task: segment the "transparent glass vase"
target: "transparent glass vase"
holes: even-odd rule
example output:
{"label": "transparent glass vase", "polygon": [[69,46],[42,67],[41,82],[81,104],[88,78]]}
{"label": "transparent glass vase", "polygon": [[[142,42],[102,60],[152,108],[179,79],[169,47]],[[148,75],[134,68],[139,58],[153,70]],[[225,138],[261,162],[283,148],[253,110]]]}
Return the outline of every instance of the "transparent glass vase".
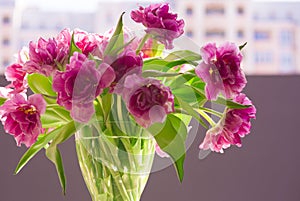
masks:
{"label": "transparent glass vase", "polygon": [[77,131],[75,137],[77,154],[82,174],[90,194],[93,201],[139,201],[148,179],[152,166],[155,150],[155,145],[152,136],[143,128],[131,122],[117,122],[96,122],[90,125],[84,127]]}

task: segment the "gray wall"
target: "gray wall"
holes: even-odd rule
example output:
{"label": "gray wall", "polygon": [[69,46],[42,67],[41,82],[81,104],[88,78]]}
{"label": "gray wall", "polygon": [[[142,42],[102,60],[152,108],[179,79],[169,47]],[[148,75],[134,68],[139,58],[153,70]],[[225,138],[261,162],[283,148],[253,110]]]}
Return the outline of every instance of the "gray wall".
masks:
{"label": "gray wall", "polygon": [[[202,129],[188,152],[185,167],[186,174],[182,185],[178,182],[173,167],[152,174],[141,201],[180,201],[184,200],[191,201],[289,201],[300,201],[300,195],[299,187],[300,183],[300,154],[298,142],[300,142],[300,126],[298,122],[300,111],[299,103],[300,97],[299,89],[300,83],[300,76],[274,76],[258,77],[248,77],[248,84],[245,92],[254,102],[258,110],[257,119],[253,123],[252,133],[244,139],[242,148],[233,148],[226,150],[223,155],[213,153],[203,160],[198,160],[198,146],[204,134]],[[45,157],[43,152],[39,153],[22,171],[19,175],[13,177],[13,171],[25,148],[16,148],[14,139],[10,135],[6,135],[1,127],[0,136],[0,201],[15,201],[19,200],[28,201],[86,201],[90,199],[82,179],[76,159],[74,143],[71,139],[61,147],[67,179],[67,196],[62,195],[54,167]]]}

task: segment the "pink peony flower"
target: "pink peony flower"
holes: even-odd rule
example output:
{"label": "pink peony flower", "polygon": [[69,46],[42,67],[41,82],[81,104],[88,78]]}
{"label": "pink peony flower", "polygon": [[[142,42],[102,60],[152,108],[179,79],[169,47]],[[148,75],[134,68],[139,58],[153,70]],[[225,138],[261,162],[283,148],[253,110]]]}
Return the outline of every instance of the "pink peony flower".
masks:
{"label": "pink peony flower", "polygon": [[65,66],[68,61],[69,54],[70,42],[68,42],[70,36],[68,35],[67,30],[63,30],[56,38],[46,40],[42,38],[39,39],[37,43],[31,41],[29,44],[29,59],[24,65],[24,69],[29,73],[39,73],[48,76],[53,75],[55,71],[59,70],[63,66]]}
{"label": "pink peony flower", "polygon": [[25,79],[26,75],[26,73],[24,70],[22,65],[17,63],[16,63],[7,67],[5,71],[6,80],[12,82],[6,87],[11,88],[14,90],[10,93],[21,93],[27,90],[28,86],[27,84],[27,80]]}
{"label": "pink peony flower", "polygon": [[83,51],[81,52],[87,56],[90,54],[97,56],[100,58],[104,57],[103,56],[103,53],[101,52],[99,48],[103,42],[103,36],[93,33],[88,33],[84,31],[78,29],[74,30],[74,40],[77,47]]}
{"label": "pink peony flower", "polygon": [[29,51],[28,47],[24,46],[18,53],[16,56],[16,63],[17,63],[23,66],[29,59]]}
{"label": "pink peony flower", "polygon": [[23,67],[26,62],[28,61],[29,57],[28,53],[28,49],[27,47],[23,47],[16,56],[16,63],[13,64],[7,67],[6,66],[5,73],[6,80],[12,82],[5,87],[11,89],[9,93],[12,94],[27,92],[26,91],[28,87],[28,86],[26,78],[26,74],[27,74]]}
{"label": "pink peony flower", "polygon": [[22,143],[29,147],[36,141],[39,134],[43,133],[43,131],[40,119],[40,115],[44,113],[46,108],[46,103],[41,94],[35,94],[30,96],[26,102],[25,98],[21,95],[17,94],[10,99],[5,102],[0,108],[0,113],[2,122],[4,126],[5,131],[10,134],[14,136],[18,146],[21,146],[21,142]]}
{"label": "pink peony flower", "polygon": [[240,66],[242,58],[242,55],[238,48],[235,44],[227,42],[217,48],[215,43],[209,43],[201,48],[201,54],[203,61],[197,66],[195,71],[198,76],[206,83],[206,89],[205,87],[207,98],[210,100],[216,100],[219,93],[221,93],[227,98],[232,98],[241,92],[245,86],[247,82],[244,74]]}
{"label": "pink peony flower", "polygon": [[161,84],[160,80],[156,80],[151,78],[143,78],[135,74],[126,77],[124,84],[124,88],[127,90],[124,90],[122,95],[129,111],[133,116],[138,124],[144,127],[148,127],[152,124],[158,122],[164,122],[167,114],[173,112],[174,112],[174,97],[169,88]]}
{"label": "pink peony flower", "polygon": [[223,118],[218,122],[216,126],[208,130],[205,137],[203,142],[201,143],[199,148],[206,150],[210,149],[214,151],[223,153],[223,149],[230,147],[232,145],[237,145],[239,148],[241,145],[241,138],[250,133],[251,124],[250,120],[255,119],[256,109],[252,104],[252,103],[244,94],[240,94],[235,97],[234,101],[241,104],[248,105],[252,105],[248,108],[242,109],[227,109],[225,114]]}
{"label": "pink peony flower", "polygon": [[75,52],[73,56],[72,56],[65,72],[56,72],[53,79],[53,87],[54,91],[58,92],[58,96],[57,103],[62,106],[71,111],[71,115],[74,120],[84,123],[88,122],[94,113],[95,112],[93,102],[96,97],[106,88],[111,85],[112,82],[115,78],[115,74],[113,69],[107,64],[102,62],[98,67],[94,61],[90,60],[83,54]]}
{"label": "pink peony flower", "polygon": [[55,40],[57,44],[57,48],[63,50],[65,54],[65,51],[69,51],[70,46],[71,42],[72,34],[70,30],[71,29],[66,28],[64,29],[56,36]]}
{"label": "pink peony flower", "polygon": [[164,44],[167,49],[173,49],[173,40],[181,36],[184,32],[183,28],[184,28],[184,20],[177,20],[177,14],[169,13],[169,5],[166,3],[161,3],[159,4],[153,4],[149,6],[144,8],[145,7],[140,6],[138,10],[131,11],[131,17],[134,21],[138,23],[142,23],[146,28],[146,32],[153,35],[155,39]]}

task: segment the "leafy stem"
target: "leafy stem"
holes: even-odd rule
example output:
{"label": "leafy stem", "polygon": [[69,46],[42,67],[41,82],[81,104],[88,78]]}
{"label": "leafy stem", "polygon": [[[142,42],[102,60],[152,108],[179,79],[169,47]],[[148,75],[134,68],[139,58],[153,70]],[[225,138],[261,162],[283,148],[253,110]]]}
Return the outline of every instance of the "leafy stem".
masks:
{"label": "leafy stem", "polygon": [[149,37],[150,39],[150,34],[145,34],[145,35],[142,39],[136,51],[137,56],[138,55],[142,49],[144,45],[148,39]]}

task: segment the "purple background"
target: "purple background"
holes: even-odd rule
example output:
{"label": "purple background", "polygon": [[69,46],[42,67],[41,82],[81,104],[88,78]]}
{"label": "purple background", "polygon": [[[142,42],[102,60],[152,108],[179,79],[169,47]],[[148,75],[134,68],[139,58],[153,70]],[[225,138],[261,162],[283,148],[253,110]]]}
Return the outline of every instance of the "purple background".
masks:
{"label": "purple background", "polygon": [[[213,153],[203,160],[198,160],[198,146],[204,135],[204,131],[200,129],[199,134],[188,152],[185,167],[186,174],[182,185],[178,182],[174,168],[170,167],[159,172],[151,174],[148,184],[141,200],[146,201],[170,201],[180,201],[184,200],[191,201],[280,201],[300,201],[300,187],[300,153],[298,145],[300,141],[299,122],[300,109],[299,105],[300,95],[299,91],[300,81],[299,76],[250,76],[245,92],[254,102],[258,110],[257,120],[253,121],[252,133],[243,140],[243,148],[234,147],[227,150],[222,155]],[[43,152],[39,153],[17,176],[13,176],[13,172],[20,158],[26,149],[16,147],[14,139],[10,135],[6,135],[1,127],[0,140],[0,201],[15,201],[19,200],[28,201],[86,201],[90,199],[79,170],[75,150],[74,141],[70,140],[60,146],[64,162],[67,179],[67,196],[62,195],[54,165],[47,160]]]}

